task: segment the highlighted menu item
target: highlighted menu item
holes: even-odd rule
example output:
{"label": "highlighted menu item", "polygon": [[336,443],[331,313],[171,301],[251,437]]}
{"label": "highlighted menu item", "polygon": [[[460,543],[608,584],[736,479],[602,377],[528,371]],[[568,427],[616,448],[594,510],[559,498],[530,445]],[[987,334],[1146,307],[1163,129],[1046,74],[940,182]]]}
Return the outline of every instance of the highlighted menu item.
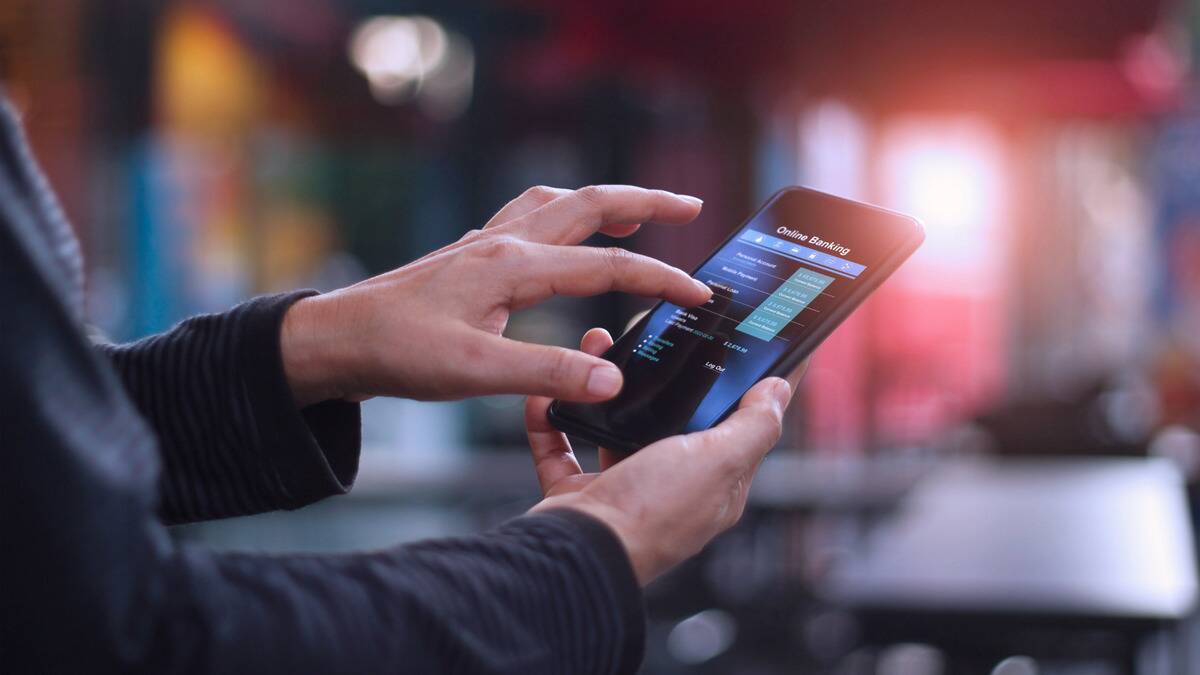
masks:
{"label": "highlighted menu item", "polygon": [[736,330],[765,341],[770,341],[826,288],[833,282],[835,278],[802,268],[797,270],[747,316],[741,323],[736,326]]}

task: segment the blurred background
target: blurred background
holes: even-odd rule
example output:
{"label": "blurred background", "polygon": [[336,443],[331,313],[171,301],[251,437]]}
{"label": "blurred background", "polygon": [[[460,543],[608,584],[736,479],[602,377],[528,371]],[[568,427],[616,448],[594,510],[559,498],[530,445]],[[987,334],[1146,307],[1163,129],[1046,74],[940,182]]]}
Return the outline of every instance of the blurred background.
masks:
{"label": "blurred background", "polygon": [[[136,339],[198,312],[222,310],[252,295],[303,287],[332,289],[387,270],[455,240],[528,186],[632,183],[698,195],[706,209],[687,231],[650,227],[620,244],[690,269],[772,191],[797,183],[915,214],[929,230],[925,247],[818,350],[780,446],[762,469],[744,522],[648,591],[651,626],[644,673],[1070,673],[1200,673],[1193,525],[1200,453],[1200,4],[1183,0],[881,0],[728,2],[692,0],[394,2],[382,0],[6,0],[0,7],[0,79],[21,110],[35,148],[85,246],[90,319],[114,340]],[[282,551],[357,550],[420,537],[470,533],[523,512],[538,496],[523,444],[520,398],[498,397],[452,404],[373,399],[365,405],[363,468],[355,494],[302,510],[178,529],[177,535],[221,548]],[[593,324],[617,331],[647,303],[627,297],[558,300],[514,316],[510,337],[571,346]]]}

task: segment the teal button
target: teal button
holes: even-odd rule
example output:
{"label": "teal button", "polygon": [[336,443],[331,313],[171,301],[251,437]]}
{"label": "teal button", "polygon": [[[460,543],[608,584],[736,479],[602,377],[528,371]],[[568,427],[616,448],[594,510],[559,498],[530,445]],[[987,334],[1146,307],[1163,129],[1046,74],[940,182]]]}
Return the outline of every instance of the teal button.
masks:
{"label": "teal button", "polygon": [[735,329],[764,341],[770,341],[826,288],[835,278],[805,269],[799,269],[758,306]]}

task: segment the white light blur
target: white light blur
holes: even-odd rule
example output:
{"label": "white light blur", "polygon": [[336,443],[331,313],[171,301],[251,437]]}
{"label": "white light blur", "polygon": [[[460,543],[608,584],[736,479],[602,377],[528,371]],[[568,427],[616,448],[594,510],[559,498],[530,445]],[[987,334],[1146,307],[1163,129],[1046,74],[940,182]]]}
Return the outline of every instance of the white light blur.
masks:
{"label": "white light blur", "polygon": [[1004,659],[993,668],[990,675],[1036,675],[1040,672],[1037,662],[1032,658],[1025,656],[1012,656]]}
{"label": "white light blur", "polygon": [[357,69],[364,74],[375,98],[382,103],[392,105],[405,103],[415,98],[425,112],[436,119],[449,119],[461,113],[469,103],[474,76],[474,54],[469,41],[464,37],[446,29],[434,19],[422,16],[380,16],[366,20],[355,29],[349,43],[350,59]]}
{"label": "white light blur", "polygon": [[997,279],[995,267],[1003,260],[1003,247],[999,231],[1004,200],[1003,162],[999,139],[987,125],[967,120],[946,120],[930,119],[900,123],[890,128],[884,136],[882,174],[886,205],[921,219],[926,231],[926,241],[917,255],[925,264],[951,272],[971,271],[970,278],[985,285]]}
{"label": "white light blur", "polygon": [[978,155],[956,148],[930,146],[915,148],[908,158],[907,201],[912,211],[920,214],[925,222],[933,227],[960,228],[969,227],[980,221],[988,202],[987,187],[982,177],[985,170]]}
{"label": "white light blur", "polygon": [[718,609],[709,609],[686,618],[673,627],[668,635],[666,644],[668,653],[679,662],[687,664],[698,664],[712,659],[724,652],[733,642],[736,636],[736,623],[730,614]]}
{"label": "white light blur", "polygon": [[901,209],[914,214],[924,222],[927,228],[938,230],[973,230],[985,223],[996,206],[998,182],[994,165],[979,143],[931,135],[910,139],[898,148],[895,159]]}
{"label": "white light blur", "polygon": [[944,656],[941,651],[934,647],[928,645],[915,643],[899,643],[885,647],[879,654],[875,672],[879,675],[943,675],[946,671]]}
{"label": "white light blur", "polygon": [[866,129],[861,117],[845,104],[835,100],[825,100],[812,107],[801,117],[799,129],[801,151],[799,173],[802,183],[818,190],[850,198],[862,199],[865,186]]}

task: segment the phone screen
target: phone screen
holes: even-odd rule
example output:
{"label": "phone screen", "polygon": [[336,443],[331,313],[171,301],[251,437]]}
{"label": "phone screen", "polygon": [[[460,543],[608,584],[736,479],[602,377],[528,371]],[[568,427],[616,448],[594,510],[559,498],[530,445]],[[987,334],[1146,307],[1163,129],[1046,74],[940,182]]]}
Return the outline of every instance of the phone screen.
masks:
{"label": "phone screen", "polygon": [[615,343],[605,357],[620,367],[626,380],[619,396],[601,404],[556,403],[551,417],[569,423],[561,426],[586,437],[588,428],[597,430],[599,437],[590,439],[634,448],[667,436],[706,429],[720,421],[754,383],[771,374],[798,350],[811,350],[846,313],[837,310],[854,297],[859,287],[879,282],[896,264],[897,253],[911,252],[921,240],[920,230],[913,220],[875,208],[802,189],[791,189],[779,194],[720,246],[692,275],[714,290],[707,304],[690,309],[663,302]]}

